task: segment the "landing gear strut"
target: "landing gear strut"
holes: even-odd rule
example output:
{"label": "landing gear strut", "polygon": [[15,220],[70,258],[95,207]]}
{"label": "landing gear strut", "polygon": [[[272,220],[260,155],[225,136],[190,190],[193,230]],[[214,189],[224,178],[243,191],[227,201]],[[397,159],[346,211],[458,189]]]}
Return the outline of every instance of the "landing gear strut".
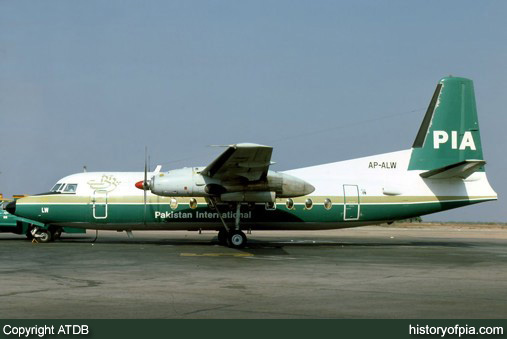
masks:
{"label": "landing gear strut", "polygon": [[238,202],[236,207],[235,224],[235,229],[229,232],[227,240],[229,247],[236,248],[244,248],[247,242],[247,238],[245,234],[241,231],[240,226],[240,221],[241,213],[240,215],[241,207],[241,203]]}
{"label": "landing gear strut", "polygon": [[226,245],[232,248],[242,248],[246,246],[247,240],[245,233],[241,231],[240,226],[240,217],[241,203],[237,202],[235,221],[235,225],[234,229],[230,229],[227,225],[222,217],[215,200],[211,202],[213,202],[213,206],[217,211],[224,228],[219,231],[218,236],[218,240],[219,244],[224,246]]}

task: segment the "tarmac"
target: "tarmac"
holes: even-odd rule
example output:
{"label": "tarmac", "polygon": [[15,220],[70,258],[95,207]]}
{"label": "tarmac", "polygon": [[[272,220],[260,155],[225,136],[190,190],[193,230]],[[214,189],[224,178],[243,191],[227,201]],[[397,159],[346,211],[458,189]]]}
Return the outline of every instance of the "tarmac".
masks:
{"label": "tarmac", "polygon": [[27,318],[57,319],[172,318],[404,318],[507,318],[507,229],[459,228],[442,226],[424,228],[371,227],[317,232],[265,231],[253,232],[245,249],[237,250],[217,245],[216,232],[135,232],[132,240],[123,233],[101,231],[94,243],[95,231],[90,231],[85,235],[64,235],[61,240],[46,244],[34,244],[17,235],[0,233],[0,319]]}

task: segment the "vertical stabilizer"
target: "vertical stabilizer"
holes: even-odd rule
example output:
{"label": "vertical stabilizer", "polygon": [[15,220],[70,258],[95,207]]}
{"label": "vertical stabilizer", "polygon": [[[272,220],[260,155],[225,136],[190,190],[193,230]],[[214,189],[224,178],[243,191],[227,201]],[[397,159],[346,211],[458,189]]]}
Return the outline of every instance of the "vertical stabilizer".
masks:
{"label": "vertical stabilizer", "polygon": [[482,150],[473,84],[472,80],[458,77],[447,77],[440,80],[431,101],[418,133],[414,142],[408,170],[433,170],[468,160],[483,160]]}

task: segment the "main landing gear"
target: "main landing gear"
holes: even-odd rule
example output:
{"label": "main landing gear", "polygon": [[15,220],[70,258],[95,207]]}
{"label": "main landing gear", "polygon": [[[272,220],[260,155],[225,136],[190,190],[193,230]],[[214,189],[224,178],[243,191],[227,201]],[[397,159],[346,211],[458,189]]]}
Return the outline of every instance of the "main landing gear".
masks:
{"label": "main landing gear", "polygon": [[242,248],[246,246],[247,240],[245,233],[241,231],[240,226],[240,217],[241,203],[238,202],[236,208],[235,224],[234,229],[230,229],[227,225],[222,217],[220,212],[215,201],[213,204],[218,213],[224,227],[224,228],[219,231],[218,236],[218,240],[219,244],[224,246],[228,246],[232,248]]}

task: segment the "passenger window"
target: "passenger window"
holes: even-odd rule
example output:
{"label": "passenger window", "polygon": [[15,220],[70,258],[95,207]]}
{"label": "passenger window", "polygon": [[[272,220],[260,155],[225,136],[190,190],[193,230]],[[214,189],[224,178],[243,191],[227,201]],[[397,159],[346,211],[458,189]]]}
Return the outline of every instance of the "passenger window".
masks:
{"label": "passenger window", "polygon": [[75,193],[77,188],[77,184],[67,184],[63,192],[66,193]]}
{"label": "passenger window", "polygon": [[290,210],[292,210],[294,207],[294,203],[293,199],[289,198],[286,201],[286,208]]}
{"label": "passenger window", "polygon": [[306,198],[305,205],[305,209],[309,210],[312,209],[313,205],[313,201],[309,198],[307,200]]}
{"label": "passenger window", "polygon": [[198,204],[196,199],[195,198],[191,198],[189,202],[189,205],[191,209],[193,209],[197,208]]}
{"label": "passenger window", "polygon": [[332,201],[328,198],[326,198],[324,202],[324,206],[326,210],[330,210],[332,206]]}

